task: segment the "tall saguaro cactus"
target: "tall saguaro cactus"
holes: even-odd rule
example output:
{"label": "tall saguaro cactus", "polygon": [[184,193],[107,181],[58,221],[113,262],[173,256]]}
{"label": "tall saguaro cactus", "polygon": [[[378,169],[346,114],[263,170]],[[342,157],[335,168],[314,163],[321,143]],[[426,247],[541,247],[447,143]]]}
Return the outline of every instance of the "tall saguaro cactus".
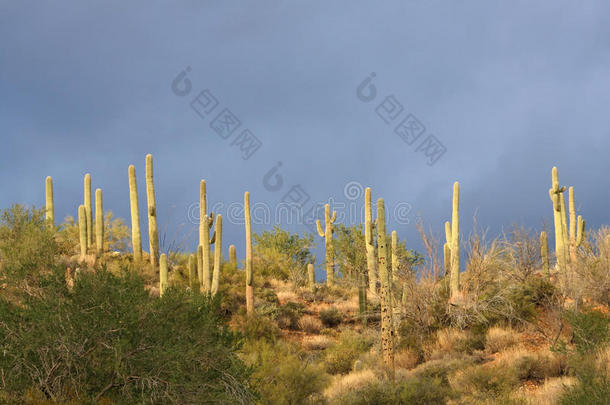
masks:
{"label": "tall saguaro cactus", "polygon": [[87,173],[84,178],[84,204],[86,211],[86,216],[87,244],[87,248],[92,247],[93,243],[93,228],[92,205],[91,178],[91,174]]}
{"label": "tall saguaro cactus", "polygon": [[132,231],[132,244],[134,261],[139,262],[142,260],[142,254],[141,235],[140,226],[139,207],[137,186],[136,177],[136,171],[134,166],[130,165],[128,169],[129,180],[130,196],[131,219]]}
{"label": "tall saguaro cactus", "polygon": [[236,248],[234,245],[230,245],[229,248],[229,257],[230,265],[231,265],[233,269],[237,269],[237,263]]}
{"label": "tall saguaro cactus", "polygon": [[147,194],[148,216],[148,230],[149,242],[150,262],[152,266],[156,267],[158,263],[159,247],[159,243],[157,223],[157,218],[153,171],[153,158],[151,154],[147,154],[145,166],[146,172],[146,186]]}
{"label": "tall saguaro cactus", "polygon": [[565,242],[567,237],[564,232],[564,221],[562,218],[562,210],[561,197],[560,197],[565,190],[565,186],[561,187],[559,185],[558,174],[557,167],[552,167],[552,186],[549,190],[549,195],[553,205],[555,237],[555,248],[557,260],[560,269],[565,269],[567,262],[567,258]]}
{"label": "tall saguaro cactus", "polygon": [[394,365],[392,311],[391,306],[390,275],[388,270],[387,255],[388,250],[386,241],[385,210],[384,201],[381,197],[377,202],[377,234],[378,256],[378,268],[381,285],[380,299],[381,307],[381,330],[382,350],[384,363],[389,370],[393,379]]}
{"label": "tall saguaro cactus", "polygon": [[160,257],[160,281],[159,286],[160,292],[160,296],[162,296],[167,288],[168,282],[168,267],[167,258],[166,254],[161,254]]}
{"label": "tall saguaro cactus", "polygon": [[86,213],[86,209],[84,205],[80,205],[78,211],[79,238],[80,244],[80,259],[82,262],[85,258],[87,253],[87,226]]}
{"label": "tall saguaro cactus", "polygon": [[207,293],[209,293],[211,289],[211,281],[210,277],[211,273],[210,256],[210,245],[214,243],[215,239],[215,234],[213,234],[211,239],[209,233],[214,220],[214,213],[207,214],[207,201],[206,184],[205,180],[201,180],[200,185],[200,206],[199,241],[199,245],[202,246],[203,252],[201,283],[203,290]]}
{"label": "tall saguaro cactus", "polygon": [[245,261],[246,281],[246,310],[248,314],[252,314],[254,311],[254,299],[253,276],[252,247],[251,225],[250,202],[250,193],[246,191],[244,194],[244,208],[245,222],[246,244],[246,257]]}
{"label": "tall saguaro cactus", "polygon": [[377,272],[376,265],[375,248],[373,232],[372,210],[371,205],[371,189],[367,187],[365,190],[365,242],[367,267],[369,286],[370,291],[375,295],[377,292]]}
{"label": "tall saguaro cactus", "polygon": [[460,262],[459,230],[459,182],[455,182],[453,188],[453,204],[452,213],[451,236],[450,256],[451,262],[451,275],[450,284],[451,298],[459,296],[459,284]]}
{"label": "tall saguaro cactus", "polygon": [[98,188],[95,192],[95,210],[96,214],[95,227],[96,236],[95,240],[96,244],[96,255],[101,256],[103,252],[104,238],[104,220],[103,203],[102,190]]}
{"label": "tall saguaro cactus", "polygon": [[542,262],[542,269],[544,274],[548,277],[550,274],[549,268],[548,245],[548,240],[547,235],[545,231],[540,232],[540,251]]}
{"label": "tall saguaro cactus", "polygon": [[220,269],[221,263],[222,235],[222,215],[216,215],[215,234],[214,266],[212,282],[211,291],[212,295],[216,295],[219,289],[219,283],[221,268]]}
{"label": "tall saguaro cactus", "polygon": [[329,203],[325,205],[325,227],[323,231],[320,220],[316,220],[317,229],[319,236],[325,238],[325,257],[326,265],[327,285],[334,285],[334,253],[332,241],[333,227],[337,214],[334,210],[331,218]]}
{"label": "tall saguaro cactus", "polygon": [[47,222],[50,227],[55,227],[54,220],[54,202],[53,185],[53,181],[51,176],[47,176],[45,183],[45,190],[46,204],[45,217]]}
{"label": "tall saguaro cactus", "polygon": [[309,289],[313,292],[315,289],[315,271],[314,266],[311,262],[307,265],[308,279],[308,285]]}

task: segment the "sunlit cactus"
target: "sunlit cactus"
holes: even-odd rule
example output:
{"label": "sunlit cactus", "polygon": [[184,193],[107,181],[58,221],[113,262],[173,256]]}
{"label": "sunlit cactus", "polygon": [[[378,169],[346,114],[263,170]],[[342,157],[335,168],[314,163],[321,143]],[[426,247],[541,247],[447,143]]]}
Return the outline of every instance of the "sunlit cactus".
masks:
{"label": "sunlit cactus", "polygon": [[446,276],[450,275],[451,263],[451,248],[452,238],[451,225],[449,221],[445,221],[445,232],[446,240],[443,246],[444,271]]}
{"label": "sunlit cactus", "polygon": [[80,205],[78,211],[79,238],[80,246],[80,259],[82,262],[85,258],[87,253],[87,226],[86,213],[86,209],[84,205]]}
{"label": "sunlit cactus", "polygon": [[196,255],[192,254],[189,256],[188,267],[188,279],[189,285],[190,287],[193,291],[197,289],[198,285],[198,283],[196,269],[197,263],[196,265],[197,258],[196,260]]}
{"label": "sunlit cactus", "polygon": [[365,242],[368,278],[369,286],[370,291],[375,294],[377,293],[377,281],[378,281],[376,265],[375,246],[373,228],[371,200],[371,189],[367,187],[365,190]]}
{"label": "sunlit cactus", "polygon": [[542,262],[542,267],[543,273],[547,276],[551,275],[550,274],[549,266],[548,247],[548,240],[547,235],[545,231],[540,232],[540,251]]}
{"label": "sunlit cactus", "polygon": [[[202,249],[202,285],[204,293],[210,293],[211,289],[211,275],[210,254],[210,250],[209,235],[206,231],[203,235],[201,247]],[[209,222],[208,216],[204,214],[204,221]]]}
{"label": "sunlit cactus", "polygon": [[221,268],[222,236],[222,215],[216,215],[215,234],[214,264],[213,276],[212,279],[211,294],[214,295],[218,294]]}
{"label": "sunlit cactus", "polygon": [[158,263],[159,247],[159,243],[157,223],[157,218],[153,170],[153,158],[151,154],[147,154],[145,163],[146,175],[147,204],[148,206],[148,227],[150,262],[152,266],[156,267]]}
{"label": "sunlit cactus", "polygon": [[549,190],[549,195],[552,202],[554,218],[555,242],[555,249],[558,265],[560,269],[564,270],[567,263],[567,257],[565,241],[567,237],[564,233],[564,223],[562,211],[561,197],[560,197],[566,188],[559,186],[558,174],[557,167],[552,167],[552,186]]}
{"label": "sunlit cactus", "polygon": [[102,190],[98,188],[95,192],[95,211],[96,215],[95,226],[96,239],[95,237],[96,247],[96,253],[99,257],[103,254],[104,238],[104,222],[103,201]]}
{"label": "sunlit cactus", "polygon": [[53,181],[51,176],[47,176],[45,183],[45,193],[46,201],[45,218],[47,222],[50,227],[55,227],[54,218],[54,202],[53,185]]}
{"label": "sunlit cactus", "polygon": [[581,244],[585,233],[585,222],[580,215],[576,216],[576,211],[574,191],[574,187],[569,187],[568,191],[569,201],[569,246],[570,260],[574,263],[577,259],[577,251]]}
{"label": "sunlit cactus", "polygon": [[207,199],[206,184],[205,180],[200,180],[200,199],[199,206],[200,210],[199,235],[199,245],[203,248],[202,274],[201,286],[204,292],[209,293],[211,290],[211,278],[210,245],[214,243],[215,237],[214,233],[210,239],[210,229],[214,220],[214,213],[207,214]]}
{"label": "sunlit cactus", "polygon": [[230,245],[229,248],[229,258],[230,264],[233,269],[237,269],[237,263],[236,248],[234,245]]}
{"label": "sunlit cactus", "polygon": [[86,218],[87,244],[87,248],[92,247],[93,243],[93,228],[92,205],[91,178],[91,174],[87,173],[84,178],[84,204],[86,211]]}
{"label": "sunlit cactus", "polygon": [[254,311],[254,292],[253,273],[252,250],[251,220],[250,205],[250,193],[246,191],[244,194],[244,207],[245,223],[246,245],[245,272],[246,270],[246,310],[248,314],[252,314]]}
{"label": "sunlit cactus", "polygon": [[307,266],[308,280],[308,284],[309,290],[313,292],[315,289],[315,269],[313,264],[310,262]]}
{"label": "sunlit cactus", "polygon": [[378,256],[378,273],[381,284],[380,298],[381,308],[381,338],[383,358],[384,363],[393,378],[394,366],[393,335],[392,309],[391,306],[390,275],[388,269],[388,257],[387,259],[388,248],[386,242],[385,211],[384,200],[380,198],[377,202],[377,234]]}
{"label": "sunlit cactus", "polygon": [[159,286],[160,296],[162,296],[167,288],[168,284],[168,267],[167,258],[166,254],[161,254],[159,263],[160,267],[160,281]]}
{"label": "sunlit cactus", "polygon": [[129,181],[130,197],[131,219],[132,245],[134,261],[139,262],[142,260],[142,254],[141,235],[140,226],[139,207],[137,186],[136,177],[136,171],[134,166],[130,165],[128,169]]}
{"label": "sunlit cactus", "polygon": [[459,234],[459,183],[455,181],[453,189],[453,205],[452,212],[451,235],[450,253],[451,267],[451,275],[450,284],[451,298],[459,296],[460,257]]}
{"label": "sunlit cactus", "polygon": [[326,265],[327,285],[334,285],[334,252],[332,240],[333,228],[333,224],[336,220],[337,212],[333,211],[332,217],[330,213],[330,205],[325,203],[325,227],[323,231],[320,220],[316,220],[318,234],[325,239],[325,257]]}

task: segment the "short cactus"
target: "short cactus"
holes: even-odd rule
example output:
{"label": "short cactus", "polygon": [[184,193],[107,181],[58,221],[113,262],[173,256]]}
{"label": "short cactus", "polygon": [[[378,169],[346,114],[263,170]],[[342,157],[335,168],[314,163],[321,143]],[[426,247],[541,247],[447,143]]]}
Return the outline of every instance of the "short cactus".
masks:
{"label": "short cactus", "polygon": [[80,246],[80,259],[82,262],[85,258],[87,253],[87,226],[86,213],[86,209],[84,205],[80,205],[78,211],[79,238]]}
{"label": "short cactus", "polygon": [[329,203],[325,205],[325,227],[323,231],[320,220],[316,220],[318,234],[325,239],[325,248],[326,254],[325,254],[327,282],[329,286],[334,284],[334,252],[332,240],[333,226],[332,226],[336,219],[337,214],[334,210],[331,218]]}
{"label": "short cactus", "polygon": [[142,251],[140,225],[139,208],[135,166],[130,165],[128,169],[130,194],[130,199],[132,234],[132,245],[134,261],[139,262],[142,260]]}
{"label": "short cactus", "polygon": [[451,270],[450,289],[452,298],[459,296],[460,257],[459,234],[459,183],[455,181],[453,189],[453,206],[452,213],[451,234],[450,254],[451,264]]}
{"label": "short cactus", "polygon": [[219,288],[219,283],[221,268],[221,260],[222,238],[222,217],[219,213],[217,216],[216,214],[215,235],[214,265],[212,281],[211,292],[212,295],[217,295]]}
{"label": "short cactus", "polygon": [[159,263],[160,267],[160,281],[159,286],[160,296],[162,296],[167,288],[168,284],[168,267],[167,258],[166,254],[161,254]]}
{"label": "short cactus", "polygon": [[104,236],[104,220],[103,203],[102,190],[98,188],[95,192],[95,214],[96,212],[95,228],[96,236],[95,240],[96,244],[96,253],[99,257],[103,254]]}
{"label": "short cactus", "polygon": [[87,244],[87,248],[92,247],[93,243],[93,228],[92,205],[91,178],[91,174],[87,173],[84,178],[84,204],[86,211],[86,216]]}
{"label": "short cactus", "polygon": [[47,176],[45,183],[45,191],[46,203],[45,216],[46,220],[50,227],[55,227],[54,218],[54,202],[53,185],[53,181],[51,176]]}
{"label": "short cactus", "polygon": [[376,265],[375,247],[372,216],[371,199],[371,189],[366,187],[365,192],[365,242],[368,278],[369,286],[370,291],[375,295],[377,292],[377,281],[378,281]]}
{"label": "short cactus", "polygon": [[150,262],[153,267],[156,267],[158,263],[159,247],[159,241],[157,223],[157,217],[155,196],[153,172],[153,158],[151,154],[148,154],[145,161],[146,177],[147,202],[148,208],[148,227]]}
{"label": "short cactus", "polygon": [[230,264],[233,269],[237,269],[237,263],[236,248],[234,245],[230,245],[229,248],[229,256]]}
{"label": "short cactus", "polygon": [[315,269],[313,264],[309,263],[307,266],[308,278],[308,284],[309,290],[313,292],[315,289]]}
{"label": "short cactus", "polygon": [[244,194],[244,208],[245,222],[246,244],[246,257],[245,261],[246,281],[246,310],[248,314],[252,314],[254,311],[254,298],[253,275],[252,248],[251,222],[250,203],[250,194],[246,191]]}
{"label": "short cactus", "polygon": [[549,265],[548,248],[548,240],[546,232],[542,231],[540,234],[540,251],[542,263],[542,268],[543,272],[546,276],[550,275]]}
{"label": "short cactus", "polygon": [[390,275],[388,270],[387,255],[388,250],[386,242],[385,211],[384,200],[380,198],[377,202],[377,233],[378,255],[378,268],[381,285],[380,299],[381,305],[381,333],[383,360],[393,378],[394,366],[393,337],[393,327],[391,301],[390,280]]}

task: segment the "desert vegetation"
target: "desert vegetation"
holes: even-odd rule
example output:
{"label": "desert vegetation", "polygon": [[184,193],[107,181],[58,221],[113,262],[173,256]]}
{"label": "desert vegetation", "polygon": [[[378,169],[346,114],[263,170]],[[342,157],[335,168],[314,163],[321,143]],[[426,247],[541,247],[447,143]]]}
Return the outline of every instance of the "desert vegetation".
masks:
{"label": "desert vegetation", "polygon": [[[84,197],[75,219],[55,220],[53,178],[45,179],[46,203],[43,209],[14,205],[0,212],[0,398],[3,403],[50,404],[218,403],[248,404],[610,404],[610,228],[586,229],[584,220],[576,214],[574,188],[570,186],[567,206],[556,168],[552,169],[549,207],[554,220],[554,249],[549,247],[547,234],[519,226],[492,240],[477,226],[470,236],[460,234],[459,183],[453,186],[453,202],[442,242],[418,223],[425,252],[415,252],[386,227],[383,198],[373,204],[370,189],[365,190],[365,224],[339,224],[329,204],[317,226],[318,235],[294,234],[277,227],[253,234],[251,227],[249,192],[244,193],[244,238],[247,250],[242,255],[231,245],[228,261],[223,256],[222,216],[207,211],[206,181],[199,184],[200,216],[197,250],[160,249],[152,155],[145,159],[148,236],[148,252],[142,245],[137,183],[133,164],[128,170],[131,226],[104,210],[101,190],[91,191],[92,175],[84,176]],[[325,258],[315,258],[311,249],[324,238]],[[327,281],[317,282],[312,272],[315,264],[322,265]]]}

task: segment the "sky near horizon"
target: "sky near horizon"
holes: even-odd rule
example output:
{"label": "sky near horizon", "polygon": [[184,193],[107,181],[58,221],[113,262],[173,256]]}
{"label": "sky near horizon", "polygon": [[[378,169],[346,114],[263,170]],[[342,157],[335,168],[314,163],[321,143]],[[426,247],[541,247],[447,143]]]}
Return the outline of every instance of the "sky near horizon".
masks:
{"label": "sky near horizon", "polygon": [[[473,216],[492,238],[513,224],[522,224],[537,232],[553,223],[549,194],[551,166],[558,166],[561,185],[575,186],[578,210],[590,229],[609,223],[610,121],[610,3],[559,1],[418,1],[201,2],[185,1],[180,3],[99,1],[1,2],[0,14],[0,208],[15,203],[44,206],[44,177],[54,178],[56,219],[75,215],[82,201],[83,175],[91,172],[93,189],[103,188],[104,208],[129,221],[128,165],[134,164],[137,170],[143,233],[146,234],[144,164],[147,152],[154,155],[158,219],[166,243],[186,237],[186,248],[195,248],[199,180],[207,180],[209,206],[223,214],[225,256],[229,244],[237,245],[239,258],[243,256],[243,227],[233,207],[242,203],[246,189],[261,211],[270,210],[272,219],[255,221],[254,230],[271,229],[279,202],[298,197],[305,210],[330,199],[343,223],[360,222],[364,187],[371,187],[374,200],[383,196],[387,205],[389,230],[396,229],[408,246],[422,250],[414,221],[419,217],[439,238],[444,235],[443,222],[450,219],[452,183],[461,182],[461,227],[465,236],[472,230]],[[286,228],[300,232],[314,229],[294,222]],[[319,248],[324,240],[314,236]]]}

